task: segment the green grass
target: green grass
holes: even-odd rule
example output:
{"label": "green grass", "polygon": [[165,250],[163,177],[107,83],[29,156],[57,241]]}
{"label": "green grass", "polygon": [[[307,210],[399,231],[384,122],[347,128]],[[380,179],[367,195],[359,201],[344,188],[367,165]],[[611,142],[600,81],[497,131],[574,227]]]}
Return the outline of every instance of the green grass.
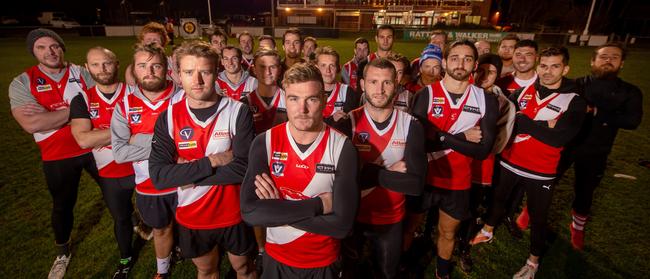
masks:
{"label": "green grass", "polygon": [[[650,170],[637,165],[637,159],[650,157],[650,122],[646,119],[637,131],[620,131],[601,186],[596,192],[593,208],[593,221],[588,224],[585,252],[575,252],[570,248],[568,228],[570,205],[573,194],[570,174],[556,190],[549,223],[554,233],[539,273],[539,278],[647,278],[650,271],[650,207]],[[24,132],[11,117],[7,95],[2,93],[0,100],[0,127],[1,158],[0,171],[0,253],[3,262],[0,268],[0,278],[42,278],[47,274],[55,254],[50,223],[51,199],[44,182],[38,150],[31,136]],[[104,205],[98,186],[84,174],[80,187],[78,201],[75,211],[75,225],[72,235],[74,245],[73,256],[67,278],[106,278],[111,275],[119,257],[112,229],[112,220]],[[522,240],[513,240],[504,229],[498,229],[495,242],[473,250],[477,270],[469,275],[454,273],[458,278],[510,278],[524,262],[528,250],[529,234]],[[132,38],[96,38],[66,37],[67,60],[83,65],[86,49],[96,45],[102,45],[114,51],[122,62],[122,71],[129,63]],[[36,61],[25,50],[23,39],[4,39],[0,40],[0,60],[4,66],[0,73],[0,88],[6,89],[13,78]],[[650,64],[650,50],[632,50],[628,57],[621,77],[637,85],[645,92],[650,92],[647,69]],[[133,278],[148,278],[156,271],[152,245],[148,242],[140,252],[138,261],[133,270]],[[571,51],[571,77],[587,74],[590,49],[573,47]],[[319,46],[331,45],[341,52],[343,63],[352,56],[352,38],[338,40],[326,39],[319,40]],[[411,58],[419,55],[424,43],[398,41],[395,46],[396,50]],[[186,260],[175,268],[175,278],[190,278],[195,276],[193,264]],[[636,176],[638,180],[625,180],[613,178],[613,173],[623,173]],[[650,111],[650,98],[646,97],[643,104],[646,111]],[[432,278],[431,265],[427,276]]]}

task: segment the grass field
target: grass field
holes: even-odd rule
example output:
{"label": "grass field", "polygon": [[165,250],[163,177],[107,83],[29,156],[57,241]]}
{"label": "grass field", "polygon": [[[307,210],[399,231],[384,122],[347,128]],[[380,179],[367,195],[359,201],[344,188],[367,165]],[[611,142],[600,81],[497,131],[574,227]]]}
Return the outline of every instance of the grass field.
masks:
{"label": "grass field", "polygon": [[[542,263],[538,278],[649,278],[650,269],[650,170],[638,165],[637,160],[650,158],[650,122],[647,116],[637,131],[620,131],[601,186],[596,192],[593,210],[593,221],[588,224],[585,250],[577,253],[570,248],[568,228],[570,205],[573,194],[570,173],[556,190],[550,217],[550,225],[553,231],[548,252]],[[50,220],[51,200],[44,182],[38,150],[31,136],[24,132],[12,118],[6,93],[0,95],[0,137],[1,146],[0,153],[0,253],[3,262],[0,266],[0,278],[45,278],[55,255]],[[119,255],[113,235],[112,220],[104,205],[98,186],[84,175],[80,188],[75,214],[75,226],[72,234],[73,254],[67,278],[106,278],[111,276]],[[455,271],[454,278],[510,278],[524,262],[528,252],[529,233],[521,240],[515,240],[502,228],[497,231],[496,241],[473,250],[476,270],[468,276]],[[36,61],[26,52],[23,38],[1,38],[0,43],[0,60],[3,66],[0,72],[0,88],[6,91],[12,79]],[[122,62],[122,71],[129,62],[133,38],[98,38],[66,37],[67,60],[79,64],[83,64],[86,49],[95,45],[102,45],[114,51]],[[650,50],[634,49],[628,56],[622,76],[626,80],[640,87],[644,93],[650,92],[650,81],[646,71],[650,65]],[[148,242],[142,249],[132,273],[134,278],[149,278],[156,272],[152,246]],[[573,47],[571,51],[571,78],[587,74],[590,49]],[[319,45],[330,45],[339,50],[346,62],[352,55],[352,39],[329,40],[321,39]],[[393,48],[411,58],[418,55],[424,45],[420,42],[399,42]],[[193,278],[195,273],[193,265],[187,260],[175,267],[174,278]],[[617,172],[636,176],[638,180],[624,180],[612,177]],[[650,99],[647,95],[643,102],[646,112],[650,111]],[[430,266],[427,278],[433,277]]]}

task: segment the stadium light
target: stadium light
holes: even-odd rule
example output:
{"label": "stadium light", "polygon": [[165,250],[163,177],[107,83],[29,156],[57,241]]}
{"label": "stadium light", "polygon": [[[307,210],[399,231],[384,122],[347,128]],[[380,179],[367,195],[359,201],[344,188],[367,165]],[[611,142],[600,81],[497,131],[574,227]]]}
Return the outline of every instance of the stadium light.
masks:
{"label": "stadium light", "polygon": [[586,25],[582,35],[584,35],[582,36],[588,35],[589,31],[589,27],[593,12],[595,6],[596,0],[592,0],[592,3],[588,17]]}

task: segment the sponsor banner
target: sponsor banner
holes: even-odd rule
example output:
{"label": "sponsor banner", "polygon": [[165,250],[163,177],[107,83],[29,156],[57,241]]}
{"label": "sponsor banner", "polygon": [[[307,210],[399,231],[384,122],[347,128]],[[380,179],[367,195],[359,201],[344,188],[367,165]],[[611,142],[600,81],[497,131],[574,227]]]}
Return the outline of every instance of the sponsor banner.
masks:
{"label": "sponsor banner", "polygon": [[[510,33],[502,32],[471,31],[447,31],[448,35],[448,41],[453,41],[466,39],[474,41],[481,40],[485,40],[489,42],[498,42],[505,36]],[[432,30],[404,30],[403,34],[405,40],[428,40],[432,34]],[[513,33],[522,39],[534,39],[534,33]]]}

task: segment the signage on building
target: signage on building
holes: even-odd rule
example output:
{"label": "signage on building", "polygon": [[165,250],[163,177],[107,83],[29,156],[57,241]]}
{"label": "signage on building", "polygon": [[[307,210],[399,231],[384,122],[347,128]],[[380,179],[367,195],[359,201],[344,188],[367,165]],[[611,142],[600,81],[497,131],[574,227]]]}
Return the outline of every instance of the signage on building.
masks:
{"label": "signage on building", "polygon": [[[447,31],[448,35],[448,41],[452,41],[461,40],[467,39],[473,41],[481,40],[485,40],[489,42],[497,42],[501,40],[507,33],[501,32],[491,32],[469,31]],[[432,30],[404,30],[404,40],[428,40],[432,34]],[[534,39],[534,34],[530,33],[519,33],[518,36],[523,39]]]}

